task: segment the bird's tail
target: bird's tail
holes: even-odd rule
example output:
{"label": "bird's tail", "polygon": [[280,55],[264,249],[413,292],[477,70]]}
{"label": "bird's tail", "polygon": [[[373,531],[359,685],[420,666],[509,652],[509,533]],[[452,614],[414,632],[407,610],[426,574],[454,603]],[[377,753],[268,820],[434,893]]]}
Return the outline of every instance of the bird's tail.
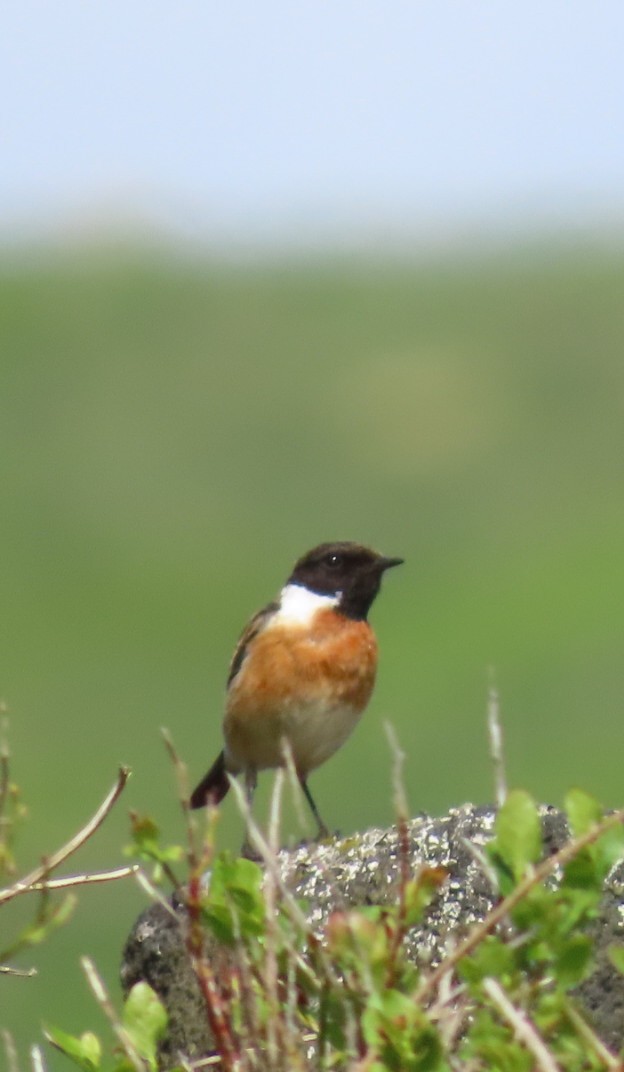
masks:
{"label": "bird's tail", "polygon": [[222,801],[230,787],[225,765],[225,758],[223,750],[219,755],[210,769],[194,790],[190,798],[190,808],[197,808],[203,807],[209,803],[216,805]]}

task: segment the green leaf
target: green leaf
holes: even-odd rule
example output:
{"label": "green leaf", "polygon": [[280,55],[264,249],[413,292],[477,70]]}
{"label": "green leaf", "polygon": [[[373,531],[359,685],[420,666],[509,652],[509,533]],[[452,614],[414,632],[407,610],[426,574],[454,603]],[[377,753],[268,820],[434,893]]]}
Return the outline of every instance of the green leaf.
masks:
{"label": "green leaf", "polygon": [[586,935],[574,934],[566,943],[556,958],[555,975],[558,982],[565,990],[581,982],[592,962],[593,954],[593,943]]}
{"label": "green leaf", "polygon": [[66,1033],[56,1028],[45,1027],[43,1033],[51,1045],[66,1056],[85,1072],[97,1072],[101,1063],[102,1048],[99,1039],[92,1033],[86,1032],[79,1038]]}
{"label": "green leaf", "polygon": [[261,937],[266,930],[264,897],[262,888],[263,872],[255,862],[242,858],[233,859],[228,853],[222,853],[216,859],[212,870],[209,888],[202,904],[202,911],[209,925],[220,941],[230,944],[240,935],[243,939]]}
{"label": "green leaf", "polygon": [[228,853],[224,852],[217,857],[211,874],[210,887],[211,896],[215,896],[226,891],[230,893],[236,890],[248,894],[251,899],[255,901],[261,889],[263,880],[263,870],[256,862],[242,857],[234,858]]}
{"label": "green leaf", "polygon": [[488,935],[480,943],[472,956],[463,958],[458,964],[458,972],[467,982],[478,983],[488,976],[500,979],[513,973],[516,967],[514,951],[505,942],[495,935]]}
{"label": "green leaf", "polygon": [[535,864],[540,858],[542,850],[542,838],[540,821],[536,806],[530,795],[525,790],[511,790],[497,815],[495,827],[496,837],[492,845],[493,851],[510,870],[516,882],[520,881],[525,874],[529,866]]}
{"label": "green leaf", "polygon": [[598,871],[594,857],[588,848],[577,853],[565,866],[562,885],[572,890],[601,891],[602,887],[602,878]]}
{"label": "green leaf", "polygon": [[405,884],[403,893],[405,908],[405,923],[408,928],[420,922],[424,912],[440,887],[448,876],[448,871],[442,867],[422,867],[415,878],[410,880]]}
{"label": "green leaf", "polygon": [[390,1072],[441,1072],[443,1059],[441,1042],[437,1031],[425,1014],[411,998],[394,989],[390,989],[373,994],[363,1014],[362,1027],[364,1037],[371,1047],[379,1052],[382,1059],[382,1067]]}
{"label": "green leaf", "polygon": [[612,868],[624,858],[624,826],[619,822],[605,831],[597,841],[594,847],[596,860],[601,880],[605,877]]}
{"label": "green leaf", "polygon": [[[587,847],[584,851],[594,864],[596,885],[601,885],[605,876],[614,865],[624,858],[624,827],[620,822],[607,829],[594,844]],[[575,837],[581,836],[604,819],[603,810],[598,801],[580,789],[573,789],[566,795],[565,804],[572,832]]]}
{"label": "green leaf", "polygon": [[574,788],[567,793],[564,800],[564,805],[572,834],[576,837],[583,835],[593,826],[601,821],[603,813],[601,805],[593,796],[578,788]]}
{"label": "green leaf", "polygon": [[383,915],[378,919],[358,909],[334,911],[327,921],[325,932],[327,946],[333,959],[340,969],[352,972],[357,977],[371,973],[375,976],[386,975],[390,937]]}
{"label": "green leaf", "polygon": [[552,896],[556,899],[556,912],[553,912],[553,918],[556,918],[556,932],[560,935],[565,937],[585,928],[590,920],[594,918],[602,895],[602,887],[597,889],[573,888],[562,885],[560,891]]}
{"label": "green leaf", "polygon": [[150,1069],[157,1070],[157,1044],[165,1032],[168,1020],[166,1010],[157,995],[146,982],[138,982],[130,991],[123,1008],[122,1023],[133,1045],[141,1057],[148,1062]]}
{"label": "green leaf", "polygon": [[161,846],[160,841],[160,831],[154,820],[149,816],[144,816],[132,811],[131,816],[133,842],[125,847],[123,851],[125,856],[137,858],[156,865],[156,873],[159,882],[162,877],[161,868],[166,865],[178,862],[185,857],[185,850],[179,845]]}
{"label": "green leaf", "polygon": [[486,1005],[477,1009],[472,1017],[467,1036],[462,1046],[461,1055],[467,1066],[499,1072],[531,1072],[535,1067],[534,1058],[524,1045],[515,1040],[509,1027],[499,1022],[498,1013],[493,1013]]}

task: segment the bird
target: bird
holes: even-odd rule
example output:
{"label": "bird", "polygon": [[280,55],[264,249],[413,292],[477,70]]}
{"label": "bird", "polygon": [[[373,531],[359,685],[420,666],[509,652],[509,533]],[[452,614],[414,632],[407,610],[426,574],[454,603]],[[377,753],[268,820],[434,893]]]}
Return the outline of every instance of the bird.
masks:
{"label": "bird", "polygon": [[377,667],[377,642],[367,617],[386,570],[404,563],[402,558],[385,556],[364,545],[352,541],[323,542],[298,559],[278,597],[253,616],[240,636],[229,667],[223,723],[224,748],[188,800],[191,808],[220,804],[230,788],[230,776],[243,775],[250,809],[259,771],[284,765],[284,740],[289,746],[299,783],[317,824],[320,840],[329,834],[308,787],[308,776],[344,745],[365,710],[374,687]]}

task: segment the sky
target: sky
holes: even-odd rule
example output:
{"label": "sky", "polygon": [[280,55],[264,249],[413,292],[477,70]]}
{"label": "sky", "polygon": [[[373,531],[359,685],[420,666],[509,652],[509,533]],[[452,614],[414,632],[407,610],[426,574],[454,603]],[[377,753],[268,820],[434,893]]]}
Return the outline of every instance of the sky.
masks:
{"label": "sky", "polygon": [[489,0],[366,0],[228,1],[96,0],[9,0],[2,8],[0,44],[0,236],[28,236],[112,224],[161,227],[188,237],[251,237],[270,242],[290,233],[308,241],[362,231],[389,235],[453,229],[473,220],[570,223],[624,219],[624,6],[620,0]]}

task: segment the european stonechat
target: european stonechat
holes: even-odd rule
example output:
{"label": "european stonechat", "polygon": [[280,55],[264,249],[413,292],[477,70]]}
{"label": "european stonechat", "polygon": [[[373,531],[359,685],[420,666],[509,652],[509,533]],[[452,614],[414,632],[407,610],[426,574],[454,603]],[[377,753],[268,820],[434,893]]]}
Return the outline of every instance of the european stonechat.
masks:
{"label": "european stonechat", "polygon": [[223,724],[225,748],[189,798],[192,808],[219,803],[229,790],[228,774],[243,774],[250,805],[259,771],[283,765],[283,740],[288,742],[300,784],[318,825],[320,837],[328,834],[307,785],[308,774],[328,759],[344,743],[357,724],[372,694],[377,669],[377,642],[366,617],[380,587],[383,572],[404,562],[401,558],[389,558],[355,542],[323,543],[299,558],[278,598],[255,615],[242,633],[230,664]]}

